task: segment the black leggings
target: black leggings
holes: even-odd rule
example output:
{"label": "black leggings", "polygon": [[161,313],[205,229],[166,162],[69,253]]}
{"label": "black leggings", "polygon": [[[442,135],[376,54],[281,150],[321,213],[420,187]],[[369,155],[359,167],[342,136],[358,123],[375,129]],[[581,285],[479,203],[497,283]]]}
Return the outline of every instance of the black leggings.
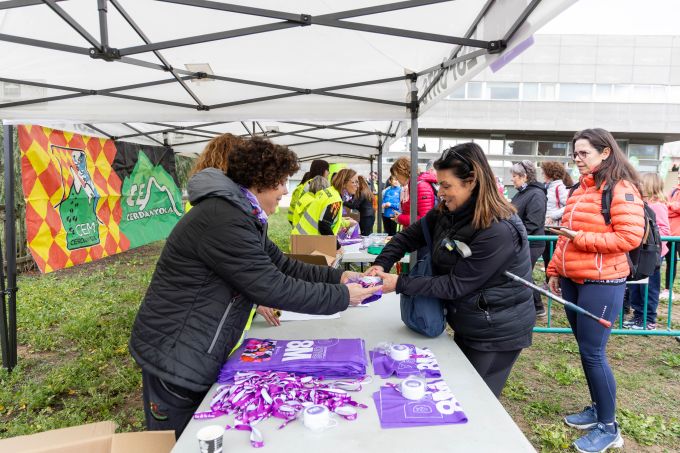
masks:
{"label": "black leggings", "polygon": [[455,335],[454,339],[463,353],[487,385],[494,395],[498,398],[507,381],[512,368],[522,349],[510,351],[481,351],[473,349],[467,346],[460,340],[459,336]]}
{"label": "black leggings", "polygon": [[373,233],[373,228],[375,221],[375,216],[360,216],[359,225],[362,236],[367,236]]}
{"label": "black leggings", "polygon": [[383,216],[383,222],[385,233],[386,233],[390,236],[392,236],[396,235],[397,229],[397,222],[388,217]]}

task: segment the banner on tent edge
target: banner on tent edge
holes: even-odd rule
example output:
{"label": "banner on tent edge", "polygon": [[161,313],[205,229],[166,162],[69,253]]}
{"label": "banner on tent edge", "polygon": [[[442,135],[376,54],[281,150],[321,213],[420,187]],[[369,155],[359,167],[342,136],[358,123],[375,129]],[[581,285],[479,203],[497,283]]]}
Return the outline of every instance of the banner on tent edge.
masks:
{"label": "banner on tent edge", "polygon": [[92,261],[158,240],[166,238],[183,213],[180,190],[177,185],[172,151],[164,148],[120,142],[61,131],[39,126],[19,126],[18,131],[21,156],[22,178],[26,207],[27,238],[29,249],[42,272],[48,272]]}

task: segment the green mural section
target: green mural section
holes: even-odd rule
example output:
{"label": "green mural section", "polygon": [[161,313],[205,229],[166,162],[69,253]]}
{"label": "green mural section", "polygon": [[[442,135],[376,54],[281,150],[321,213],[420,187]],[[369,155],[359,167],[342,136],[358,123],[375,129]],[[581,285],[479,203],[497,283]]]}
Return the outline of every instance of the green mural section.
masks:
{"label": "green mural section", "polygon": [[121,194],[122,217],[120,227],[122,232],[130,241],[131,249],[157,240],[165,239],[183,214],[181,192],[171,175],[160,165],[154,165],[143,152],[139,152],[138,158],[133,170],[128,176],[124,178]]}

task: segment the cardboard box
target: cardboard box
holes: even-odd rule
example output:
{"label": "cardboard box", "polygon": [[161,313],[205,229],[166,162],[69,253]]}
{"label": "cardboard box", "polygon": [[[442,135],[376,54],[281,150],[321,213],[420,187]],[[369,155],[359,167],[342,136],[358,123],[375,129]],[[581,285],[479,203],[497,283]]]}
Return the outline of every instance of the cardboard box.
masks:
{"label": "cardboard box", "polygon": [[309,262],[313,264],[317,263],[320,257],[326,260],[324,264],[331,266],[335,263],[337,254],[337,241],[336,236],[308,235],[291,235],[290,240],[290,247],[291,251],[290,255],[296,255],[295,258],[305,262]]}
{"label": "cardboard box", "polygon": [[116,424],[112,421],[101,422],[54,430],[23,436],[0,440],[0,452],[47,453],[167,453],[175,446],[175,436],[174,431],[158,431],[115,434]]}

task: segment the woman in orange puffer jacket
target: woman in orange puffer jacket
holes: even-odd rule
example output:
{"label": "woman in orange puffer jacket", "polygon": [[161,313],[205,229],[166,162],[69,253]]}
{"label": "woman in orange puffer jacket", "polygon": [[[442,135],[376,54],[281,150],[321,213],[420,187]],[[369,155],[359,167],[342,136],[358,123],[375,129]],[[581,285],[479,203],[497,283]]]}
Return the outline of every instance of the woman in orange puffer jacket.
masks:
{"label": "woman in orange puffer jacket", "polygon": [[[561,229],[552,231],[561,236],[547,271],[550,289],[588,311],[614,323],[622,307],[626,278],[630,272],[626,253],[640,245],[644,232],[644,210],[639,189],[639,177],[622,152],[611,134],[603,129],[587,129],[576,134],[573,139],[573,157],[581,175],[579,186],[569,198],[562,218]],[[616,395],[616,382],[606,358],[606,345],[611,331],[591,319],[568,310],[566,314],[579,347],[580,356],[590,393],[591,403],[582,412],[566,416],[565,421],[569,426],[590,430],[586,435],[576,440],[574,445],[579,452],[600,452],[612,447],[621,447],[624,442],[615,419]],[[613,187],[611,207],[611,224],[607,225],[602,214],[601,198],[605,183]]]}

